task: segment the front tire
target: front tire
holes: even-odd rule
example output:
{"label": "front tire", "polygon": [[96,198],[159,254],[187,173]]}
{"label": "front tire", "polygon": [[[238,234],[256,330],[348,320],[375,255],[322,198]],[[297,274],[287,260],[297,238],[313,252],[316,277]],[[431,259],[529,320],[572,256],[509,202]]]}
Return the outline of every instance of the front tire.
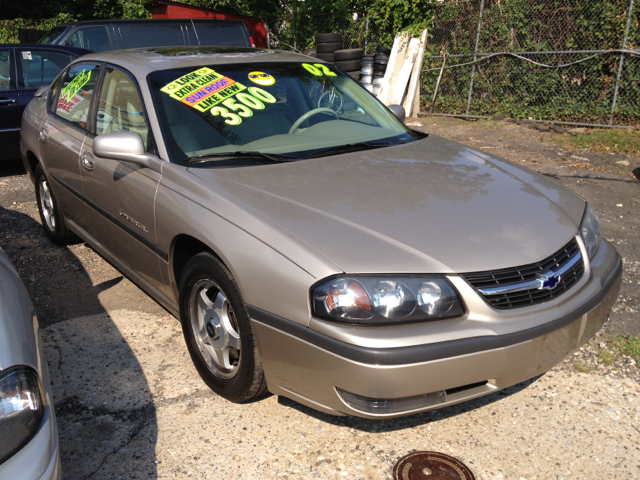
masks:
{"label": "front tire", "polygon": [[47,236],[53,243],[60,245],[66,245],[78,239],[66,226],[63,213],[59,208],[49,182],[40,164],[38,164],[34,171],[36,198],[42,225]]}
{"label": "front tire", "polygon": [[185,267],[181,279],[179,288],[181,321],[186,344],[193,362],[200,376],[211,389],[219,395],[233,402],[240,403],[251,400],[263,394],[266,390],[266,384],[255,339],[248,314],[244,305],[238,286],[227,268],[212,254],[205,252],[192,257]]}

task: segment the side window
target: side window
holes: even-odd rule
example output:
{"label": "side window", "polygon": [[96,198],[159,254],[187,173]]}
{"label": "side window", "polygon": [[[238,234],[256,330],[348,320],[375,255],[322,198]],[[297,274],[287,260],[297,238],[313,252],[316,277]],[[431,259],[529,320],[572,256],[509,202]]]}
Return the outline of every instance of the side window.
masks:
{"label": "side window", "polygon": [[245,35],[243,27],[241,24],[229,22],[197,22],[196,20],[195,24],[200,45],[213,46],[235,46],[250,47],[249,39]]}
{"label": "side window", "polygon": [[123,48],[161,47],[164,46],[180,46],[185,45],[185,41],[182,28],[179,23],[124,23],[119,26],[120,35],[122,40]]}
{"label": "side window", "polygon": [[96,26],[92,27],[87,27],[77,30],[65,43],[66,45],[70,45],[98,52],[111,50],[107,29],[103,26]]}
{"label": "side window", "polygon": [[136,83],[128,74],[115,68],[107,67],[101,90],[97,112],[96,129],[96,135],[125,131],[140,133],[146,149],[147,145],[149,128],[144,112],[143,104],[138,92]]}
{"label": "side window", "polygon": [[17,53],[21,65],[22,75],[21,83],[24,88],[37,88],[51,83],[59,72],[71,61],[71,55],[56,52],[29,50],[22,50]]}
{"label": "side window", "polygon": [[0,91],[12,89],[11,84],[11,66],[10,59],[11,61],[10,51],[6,50],[4,51],[0,50]]}
{"label": "side window", "polygon": [[100,65],[90,64],[79,64],[71,67],[63,77],[60,92],[56,99],[55,114],[64,119],[85,129],[96,82],[100,69]]}

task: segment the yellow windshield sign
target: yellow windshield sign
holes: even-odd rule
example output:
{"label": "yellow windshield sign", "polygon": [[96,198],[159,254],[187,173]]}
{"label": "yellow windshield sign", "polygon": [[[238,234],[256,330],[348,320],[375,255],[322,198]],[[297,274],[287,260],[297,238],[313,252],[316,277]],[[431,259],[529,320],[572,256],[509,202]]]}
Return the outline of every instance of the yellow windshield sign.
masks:
{"label": "yellow windshield sign", "polygon": [[201,112],[205,112],[230,97],[246,89],[246,87],[232,79],[222,75],[209,68],[205,67],[193,72],[187,74],[166,85],[160,90],[173,98]]}

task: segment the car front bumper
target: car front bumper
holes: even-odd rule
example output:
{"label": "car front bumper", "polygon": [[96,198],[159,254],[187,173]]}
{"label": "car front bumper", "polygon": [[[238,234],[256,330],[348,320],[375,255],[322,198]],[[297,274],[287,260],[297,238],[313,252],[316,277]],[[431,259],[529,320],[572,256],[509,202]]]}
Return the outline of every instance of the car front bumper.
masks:
{"label": "car front bumper", "polygon": [[[621,283],[622,263],[620,256],[608,243],[603,243],[605,260],[592,269],[586,286],[596,293],[578,308],[563,315],[560,307],[558,318],[545,324],[505,335],[473,337],[418,346],[380,349],[363,347],[342,342],[254,307],[248,306],[269,390],[275,394],[282,395],[320,411],[335,415],[351,415],[369,418],[391,418],[439,408],[482,396],[532,378],[549,370],[586,342],[602,327],[618,295]],[[373,407],[365,408],[340,391],[349,392]]]}

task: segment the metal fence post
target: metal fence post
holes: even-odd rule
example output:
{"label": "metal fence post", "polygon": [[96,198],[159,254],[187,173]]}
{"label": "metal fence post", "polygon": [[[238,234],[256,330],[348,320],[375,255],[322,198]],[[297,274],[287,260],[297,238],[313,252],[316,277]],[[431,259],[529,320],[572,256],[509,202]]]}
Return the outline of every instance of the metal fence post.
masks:
{"label": "metal fence post", "polygon": [[[481,1],[478,24],[477,29],[477,33],[475,45],[474,54],[473,60],[476,61],[476,56],[478,49],[481,26],[483,14],[484,4],[484,0]],[[475,62],[472,67],[472,71],[469,89],[468,100],[466,112],[467,116],[469,113],[474,81],[475,70],[476,64],[475,66]]]}
{"label": "metal fence post", "polygon": [[365,36],[364,47],[364,51],[365,55],[367,53],[368,41],[369,24],[368,17],[366,17],[365,20]]}
{"label": "metal fence post", "polygon": [[[616,106],[619,87],[624,60],[624,53],[621,53],[620,58],[619,65],[612,104],[609,126],[613,124],[613,116]],[[622,47],[623,51],[626,47],[630,25],[631,16],[633,10],[634,0],[630,0],[629,8],[627,16],[627,22]]]}

